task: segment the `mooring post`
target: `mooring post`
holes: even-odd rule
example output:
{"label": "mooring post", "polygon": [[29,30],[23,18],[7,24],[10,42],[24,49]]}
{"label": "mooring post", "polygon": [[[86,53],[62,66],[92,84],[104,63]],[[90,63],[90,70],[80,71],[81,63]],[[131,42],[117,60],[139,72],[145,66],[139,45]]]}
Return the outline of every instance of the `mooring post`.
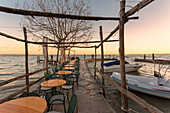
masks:
{"label": "mooring post", "polygon": [[[120,3],[120,13],[119,28],[119,51],[120,61],[120,65],[121,81],[121,86],[123,89],[127,89],[126,85],[126,81],[125,66],[125,61],[124,46],[124,26],[126,17],[125,16],[125,0],[122,0]],[[121,96],[122,106],[122,113],[127,113],[128,111],[128,100],[127,96],[126,96],[122,94]]]}
{"label": "mooring post", "polygon": [[[28,49],[27,36],[26,28],[24,26],[23,28],[25,41],[25,71],[27,75],[29,71],[28,66]],[[26,86],[30,85],[29,84],[29,76],[26,76]],[[29,87],[27,87],[26,91],[29,92]]]}
{"label": "mooring post", "polygon": [[154,53],[152,53],[152,60],[154,60]]}
{"label": "mooring post", "polygon": [[146,54],[144,54],[144,59],[146,59]]}
{"label": "mooring post", "polygon": [[[100,31],[101,45],[101,73],[104,74],[104,66],[103,68],[104,62],[104,56],[103,43],[103,37],[102,26],[100,26]],[[102,85],[103,95],[105,98],[105,90],[104,89],[105,85],[103,75],[102,77]]]}
{"label": "mooring post", "polygon": [[96,44],[95,46],[95,57],[94,70],[94,77],[96,80],[96,55],[97,53],[96,48],[97,50]]}

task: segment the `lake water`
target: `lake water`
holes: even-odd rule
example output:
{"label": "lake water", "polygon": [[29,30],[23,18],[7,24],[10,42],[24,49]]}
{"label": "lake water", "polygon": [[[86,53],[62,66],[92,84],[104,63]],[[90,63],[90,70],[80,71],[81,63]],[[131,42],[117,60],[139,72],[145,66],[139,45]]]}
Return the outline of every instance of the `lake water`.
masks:
{"label": "lake water", "polygon": [[[23,55],[0,55],[0,82],[7,80],[11,78],[25,74],[25,56]],[[131,91],[134,93],[138,96],[142,98],[150,104],[158,108],[162,111],[166,113],[170,113],[170,100],[144,94],[137,92]],[[0,98],[2,98],[18,90],[24,85],[25,85],[25,79],[21,79],[1,87],[0,88]],[[142,63],[138,62],[138,63],[143,65],[143,67],[137,72],[129,73],[132,74],[135,76],[152,76],[153,74],[154,68],[154,64],[148,63]],[[29,58],[29,72],[32,72],[43,68],[43,63],[37,63],[37,56],[35,55],[30,55]],[[121,103],[120,94],[118,91],[106,83],[106,85],[109,90],[109,91],[118,102]],[[132,101],[129,98],[129,108],[130,108],[140,113],[145,113],[146,111],[144,110]],[[133,63],[137,63],[133,61],[136,58],[143,58],[143,55],[128,55],[125,57],[128,62]],[[40,72],[30,77],[30,81],[34,81],[43,76],[43,72]],[[155,55],[155,59],[159,59],[170,60],[170,55]],[[93,72],[94,63],[92,62],[90,63],[88,63],[89,69],[90,67],[92,74]],[[161,67],[161,72],[163,75],[166,69],[169,65],[163,65],[165,66]],[[166,74],[167,76],[165,77],[170,78],[170,70],[168,70]],[[84,57],[84,55],[78,55],[78,58],[79,56],[82,60]],[[97,62],[97,67],[100,68],[100,62]],[[156,69],[158,72],[159,66],[159,65],[156,65]],[[107,73],[105,75],[109,76],[113,73]],[[91,55],[87,55],[86,58],[91,58]],[[109,57],[109,55],[105,55],[105,58],[109,58]],[[118,57],[118,56],[110,56],[111,57],[119,58]],[[147,58],[151,58],[152,57],[148,55]],[[106,99],[110,102],[111,102],[109,98]],[[100,58],[100,54],[96,57]],[[40,55],[41,59],[42,58],[44,57]],[[56,59],[56,56],[54,56],[54,59]],[[112,105],[113,107],[115,106],[113,105]]]}

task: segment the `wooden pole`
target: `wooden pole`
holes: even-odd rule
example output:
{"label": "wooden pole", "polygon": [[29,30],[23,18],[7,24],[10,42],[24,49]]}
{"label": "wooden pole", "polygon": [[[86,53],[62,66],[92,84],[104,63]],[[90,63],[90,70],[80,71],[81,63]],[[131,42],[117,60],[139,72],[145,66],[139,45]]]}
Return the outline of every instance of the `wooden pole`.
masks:
{"label": "wooden pole", "polygon": [[[46,45],[46,51],[47,53],[46,56],[47,54],[46,58],[47,56],[46,63],[46,68],[48,68],[48,41],[46,37],[43,38],[46,38],[46,43],[45,47]],[[48,74],[48,69],[46,71]]]}
{"label": "wooden pole", "polygon": [[58,65],[58,60],[60,47],[58,46],[57,56],[56,61],[56,68]]}
{"label": "wooden pole", "polygon": [[[103,44],[103,37],[102,26],[100,26],[100,31],[101,45],[101,73],[105,74],[104,73],[104,68],[103,66],[104,62],[104,57]],[[105,88],[104,78],[102,76],[102,85],[103,95],[105,98],[105,93],[104,86]]]}
{"label": "wooden pole", "polygon": [[152,53],[152,60],[154,60],[154,53]]}
{"label": "wooden pole", "polygon": [[[27,39],[27,35],[26,28],[24,26],[23,28],[25,41],[25,71],[27,75],[29,73],[28,64],[28,48]],[[29,86],[29,76],[27,76],[26,79],[26,86]],[[26,91],[29,92],[29,87],[27,87]]]}
{"label": "wooden pole", "polygon": [[95,44],[95,57],[94,70],[94,78],[96,78],[96,57],[97,53],[96,49],[97,49]]}
{"label": "wooden pole", "polygon": [[144,59],[146,59],[146,54],[144,54]]}
{"label": "wooden pole", "polygon": [[[121,86],[123,89],[127,89],[126,86],[126,81],[125,66],[125,61],[124,46],[124,31],[125,17],[126,19],[125,14],[125,0],[122,0],[120,3],[120,14],[119,29],[119,51],[120,61],[120,65],[121,81]],[[122,113],[127,113],[128,111],[128,98],[123,94],[121,95],[122,107]]]}

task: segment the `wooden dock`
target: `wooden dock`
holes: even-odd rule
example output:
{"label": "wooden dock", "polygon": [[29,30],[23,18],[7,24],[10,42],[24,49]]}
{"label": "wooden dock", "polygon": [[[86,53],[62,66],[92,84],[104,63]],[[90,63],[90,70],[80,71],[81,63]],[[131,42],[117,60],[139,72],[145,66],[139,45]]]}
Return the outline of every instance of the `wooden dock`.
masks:
{"label": "wooden dock", "polygon": [[[96,60],[94,59],[86,59],[84,60],[88,63],[89,62],[94,62]],[[111,60],[118,60],[115,58],[105,58],[104,60],[106,61]],[[96,61],[101,61],[101,58],[97,58]]]}
{"label": "wooden dock", "polygon": [[145,62],[150,63],[163,64],[170,64],[170,60],[166,60],[156,59],[155,60],[151,59],[136,59],[133,61],[138,62]]}

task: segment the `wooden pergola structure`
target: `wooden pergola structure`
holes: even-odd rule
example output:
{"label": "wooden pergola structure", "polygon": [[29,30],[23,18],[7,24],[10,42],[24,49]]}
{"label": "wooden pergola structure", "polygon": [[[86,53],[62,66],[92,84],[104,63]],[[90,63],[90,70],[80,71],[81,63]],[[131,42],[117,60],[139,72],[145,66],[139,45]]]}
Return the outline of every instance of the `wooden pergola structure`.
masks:
{"label": "wooden pergola structure", "polygon": [[[84,16],[73,15],[61,14],[51,13],[34,11],[30,11],[26,10],[9,8],[0,6],[0,11],[3,12],[20,15],[25,15],[34,17],[35,16],[45,17],[62,18],[76,19],[83,20],[95,21],[104,20],[112,20],[119,21],[119,25],[104,39],[103,38],[102,28],[100,25],[100,40],[102,41],[97,41],[85,42],[87,43],[101,43],[97,46],[83,47],[78,46],[74,46],[72,47],[87,48],[95,48],[95,60],[96,58],[96,53],[97,55],[96,49],[100,47],[101,45],[101,58],[102,60],[101,65],[101,69],[102,69],[100,73],[102,76],[102,84],[103,94],[105,97],[105,91],[109,96],[116,106],[122,113],[126,113],[129,111],[128,106],[128,98],[132,99],[134,101],[144,108],[145,109],[152,113],[158,113],[162,112],[160,111],[156,108],[150,105],[142,99],[138,97],[132,93],[127,90],[126,84],[125,65],[124,60],[125,62],[124,43],[124,24],[130,20],[131,19],[138,19],[138,17],[129,17],[138,11],[146,6],[150,3],[154,1],[155,0],[143,0],[141,1],[135,6],[131,9],[129,11],[125,12],[125,4],[126,0],[121,0],[120,5],[120,18],[114,17],[104,17]],[[120,60],[121,83],[121,87],[115,83],[112,82],[108,77],[104,76],[103,63],[104,58],[103,45],[104,42],[113,42],[118,41],[118,40],[107,40],[117,31],[119,30],[119,50]],[[4,98],[5,99],[0,100],[0,104],[1,103],[12,97],[13,97],[26,90],[29,92],[29,87],[35,83],[30,84],[29,83],[29,76],[41,71],[49,69],[48,64],[48,62],[46,68],[30,73],[29,74],[28,67],[28,44],[38,44],[43,45],[41,44],[46,44],[46,46],[50,44],[54,44],[58,45],[62,44],[66,44],[68,43],[50,42],[37,42],[27,41],[26,28],[23,28],[25,40],[22,40],[18,38],[0,32],[0,35],[5,37],[19,41],[25,43],[25,60],[26,74],[15,78],[13,78],[4,82],[0,83],[0,86],[2,86],[9,83],[21,78],[26,77],[26,87],[16,93]],[[119,106],[115,101],[108,93],[108,92],[105,87],[105,80],[120,91],[122,95],[121,102],[122,100],[122,107]],[[79,44],[84,43],[84,42],[71,42],[68,44]],[[95,71],[94,75],[96,78],[96,61],[95,64]],[[40,81],[43,77],[38,80],[34,83]],[[58,55],[59,51],[59,49],[57,53]]]}

